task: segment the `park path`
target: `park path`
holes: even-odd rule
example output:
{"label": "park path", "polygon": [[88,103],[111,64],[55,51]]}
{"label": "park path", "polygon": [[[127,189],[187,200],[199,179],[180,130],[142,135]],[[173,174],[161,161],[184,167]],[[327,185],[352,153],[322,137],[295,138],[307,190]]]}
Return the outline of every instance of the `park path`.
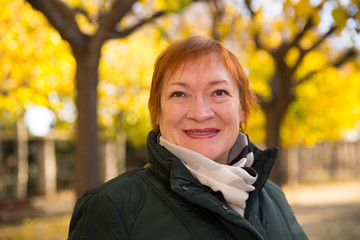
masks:
{"label": "park path", "polygon": [[289,186],[284,188],[288,200],[292,207],[299,222],[302,226],[307,234],[310,240],[360,240],[360,180],[351,180],[353,181],[333,182],[329,183],[301,185],[292,190]]}
{"label": "park path", "polygon": [[[360,240],[360,179],[349,181],[300,185],[296,187],[284,187],[284,191],[292,207],[299,222],[303,227],[310,240]],[[16,224],[20,220],[26,218],[39,218],[53,216],[58,216],[63,219],[65,217],[70,220],[72,210],[76,201],[74,193],[68,190],[46,197],[33,197],[30,202],[18,203],[14,205],[10,202],[6,209],[9,211],[0,211],[0,229],[12,224]]]}

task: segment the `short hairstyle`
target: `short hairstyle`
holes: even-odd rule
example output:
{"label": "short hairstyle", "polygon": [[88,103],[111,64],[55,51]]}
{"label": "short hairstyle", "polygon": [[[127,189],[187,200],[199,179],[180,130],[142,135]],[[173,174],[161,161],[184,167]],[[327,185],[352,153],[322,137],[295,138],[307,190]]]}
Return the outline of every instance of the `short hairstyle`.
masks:
{"label": "short hairstyle", "polygon": [[155,62],[149,99],[148,104],[150,114],[152,129],[155,133],[159,133],[159,127],[156,122],[158,116],[161,110],[161,93],[165,78],[169,79],[187,63],[193,61],[197,60],[206,55],[214,55],[224,64],[231,77],[235,80],[238,86],[241,104],[247,120],[251,107],[257,107],[258,101],[256,96],[250,87],[248,78],[243,68],[235,55],[229,50],[216,41],[212,39],[201,36],[193,36],[170,45],[159,55]]}

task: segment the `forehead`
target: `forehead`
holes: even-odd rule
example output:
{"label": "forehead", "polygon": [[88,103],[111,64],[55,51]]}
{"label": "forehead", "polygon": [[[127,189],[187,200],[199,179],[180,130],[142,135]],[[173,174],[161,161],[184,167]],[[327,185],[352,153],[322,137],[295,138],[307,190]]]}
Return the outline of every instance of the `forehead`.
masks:
{"label": "forehead", "polygon": [[213,54],[209,54],[181,63],[177,67],[170,72],[169,70],[165,75],[163,85],[167,85],[174,82],[183,81],[192,81],[196,78],[200,78],[208,80],[214,83],[223,83],[227,82],[232,83],[236,85],[235,81],[232,79],[231,75],[228,71],[223,62],[220,58]]}

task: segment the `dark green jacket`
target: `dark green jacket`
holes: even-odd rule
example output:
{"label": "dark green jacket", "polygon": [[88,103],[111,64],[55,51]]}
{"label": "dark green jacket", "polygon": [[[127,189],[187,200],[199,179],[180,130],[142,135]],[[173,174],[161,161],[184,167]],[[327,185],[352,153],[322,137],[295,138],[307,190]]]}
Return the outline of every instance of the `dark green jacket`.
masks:
{"label": "dark green jacket", "polygon": [[155,239],[172,240],[201,239],[205,240],[226,239],[266,239],[271,240],[308,239],[297,222],[280,188],[267,179],[278,150],[274,149],[262,151],[253,146],[255,158],[254,167],[259,175],[254,185],[257,189],[250,193],[245,212],[245,217],[241,216],[225,203],[221,195],[202,185],[189,172],[179,159],[158,144],[156,135],[152,132],[148,136],[147,147],[150,167],[130,171],[117,177],[102,185],[89,191],[78,200],[74,210],[69,229],[69,239],[96,239],[101,240],[112,239],[151,240]]}

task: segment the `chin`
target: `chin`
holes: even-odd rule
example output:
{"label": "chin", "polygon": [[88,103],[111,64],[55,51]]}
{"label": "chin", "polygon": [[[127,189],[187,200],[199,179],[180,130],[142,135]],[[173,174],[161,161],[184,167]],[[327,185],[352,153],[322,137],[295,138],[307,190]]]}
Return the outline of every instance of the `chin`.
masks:
{"label": "chin", "polygon": [[197,152],[202,155],[212,160],[216,159],[217,157],[218,156],[214,156],[213,151],[209,150],[199,150],[193,149],[193,151]]}

